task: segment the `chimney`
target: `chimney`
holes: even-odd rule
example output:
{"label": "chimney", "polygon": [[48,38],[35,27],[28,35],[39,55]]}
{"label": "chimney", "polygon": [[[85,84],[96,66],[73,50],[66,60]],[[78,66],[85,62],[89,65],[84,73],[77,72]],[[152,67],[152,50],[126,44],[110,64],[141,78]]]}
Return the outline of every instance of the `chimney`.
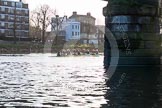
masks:
{"label": "chimney", "polygon": [[65,16],[66,21],[67,20],[67,16]]}
{"label": "chimney", "polygon": [[74,10],[73,15],[77,15],[77,12],[75,11]]}
{"label": "chimney", "polygon": [[87,16],[91,16],[91,13],[89,12],[88,11]]}
{"label": "chimney", "polygon": [[59,18],[59,15],[56,15],[56,18]]}

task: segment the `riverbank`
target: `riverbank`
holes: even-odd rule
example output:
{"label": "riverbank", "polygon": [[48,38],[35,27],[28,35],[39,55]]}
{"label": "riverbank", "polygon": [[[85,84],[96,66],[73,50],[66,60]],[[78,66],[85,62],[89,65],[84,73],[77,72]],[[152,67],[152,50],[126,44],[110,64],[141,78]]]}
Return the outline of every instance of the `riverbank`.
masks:
{"label": "riverbank", "polygon": [[[5,43],[1,44],[0,45],[0,54],[23,54],[38,53],[56,53],[65,48],[72,49],[75,47],[71,46],[73,47],[69,46],[66,46],[66,47],[63,45],[51,45],[53,46],[49,45],[44,45],[40,43],[16,43],[18,44],[9,43],[3,44]],[[101,49],[100,52],[102,52]],[[90,47],[89,49],[91,49]]]}
{"label": "riverbank", "polygon": [[0,54],[23,54],[38,53],[42,53],[46,51],[49,52],[54,53],[58,51],[58,50],[62,48],[62,46],[57,46],[53,47],[49,48],[51,47],[44,48],[44,45],[43,44],[39,44],[25,43],[21,44],[19,43],[17,44],[0,44]]}

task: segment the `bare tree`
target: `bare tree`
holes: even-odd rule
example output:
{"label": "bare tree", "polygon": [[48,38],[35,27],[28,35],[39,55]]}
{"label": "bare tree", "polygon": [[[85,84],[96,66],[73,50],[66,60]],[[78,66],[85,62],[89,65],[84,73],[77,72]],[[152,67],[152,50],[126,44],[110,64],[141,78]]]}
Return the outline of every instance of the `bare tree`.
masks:
{"label": "bare tree", "polygon": [[30,32],[30,39],[31,37],[33,41],[38,41],[36,42],[41,41],[41,29],[35,26],[31,25],[29,26]]}
{"label": "bare tree", "polygon": [[41,28],[42,42],[44,45],[45,41],[45,34],[48,27],[51,23],[51,17],[56,14],[54,13],[57,12],[53,10],[47,5],[43,5],[33,11],[34,15],[33,16],[32,22],[34,23],[37,28],[38,26],[38,29]]}
{"label": "bare tree", "polygon": [[89,23],[84,24],[87,26],[85,27],[86,29],[85,28],[86,32],[87,38],[86,36],[87,42],[87,46],[89,43],[90,35],[91,33],[92,25]]}
{"label": "bare tree", "polygon": [[91,36],[96,34],[96,29],[95,25],[90,24],[92,23],[86,22],[88,23],[84,23],[84,24],[85,29],[84,27],[85,31],[84,31],[86,34],[87,46],[90,42],[89,43],[90,39],[95,38]]}
{"label": "bare tree", "polygon": [[40,24],[41,18],[39,13],[35,13],[37,12],[35,10],[31,12],[30,23],[30,36],[34,39],[41,39],[41,28]]}
{"label": "bare tree", "polygon": [[52,31],[56,32],[55,43],[56,46],[57,44],[59,32],[62,30],[62,25],[64,20],[67,19],[67,16],[59,17],[59,15],[55,15],[52,20],[51,24],[52,28]]}
{"label": "bare tree", "polygon": [[44,45],[45,41],[45,33],[47,28],[50,24],[51,19],[50,15],[51,17],[51,12],[53,11],[51,11],[49,6],[47,5],[43,5],[42,7],[41,5],[40,12],[41,18],[42,32],[42,41]]}

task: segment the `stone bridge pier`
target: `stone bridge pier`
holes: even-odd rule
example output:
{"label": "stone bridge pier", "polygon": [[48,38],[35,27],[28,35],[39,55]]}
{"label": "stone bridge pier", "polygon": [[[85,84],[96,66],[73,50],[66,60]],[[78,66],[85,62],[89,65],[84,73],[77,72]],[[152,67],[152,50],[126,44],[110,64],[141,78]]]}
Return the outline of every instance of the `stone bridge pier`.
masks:
{"label": "stone bridge pier", "polygon": [[[161,43],[160,30],[160,17],[162,12],[161,5],[161,0],[106,0],[104,1],[108,1],[108,2],[107,6],[103,8],[103,14],[105,17],[105,24],[106,28],[104,48],[104,65],[105,69],[109,68],[111,62],[117,58],[113,57],[113,59],[111,53],[112,48],[110,44],[111,40],[111,39],[107,38],[111,35],[113,35],[117,43],[119,51],[119,54],[118,67],[136,67],[134,66],[141,67],[155,67],[160,65],[160,58],[161,52],[160,47]],[[107,33],[107,29],[111,32],[112,33]]]}

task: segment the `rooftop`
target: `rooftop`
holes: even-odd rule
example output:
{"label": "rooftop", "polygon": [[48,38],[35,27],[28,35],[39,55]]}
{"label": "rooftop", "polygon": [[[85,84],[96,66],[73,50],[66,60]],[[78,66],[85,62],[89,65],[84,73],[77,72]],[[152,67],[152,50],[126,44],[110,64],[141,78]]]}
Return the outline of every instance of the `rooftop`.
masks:
{"label": "rooftop", "polygon": [[89,12],[85,15],[81,15],[76,13],[78,12],[74,11],[72,15],[73,16],[68,17],[70,18],[75,16],[78,17],[88,17],[86,16],[93,18],[95,21],[96,18],[90,15],[92,14]]}

